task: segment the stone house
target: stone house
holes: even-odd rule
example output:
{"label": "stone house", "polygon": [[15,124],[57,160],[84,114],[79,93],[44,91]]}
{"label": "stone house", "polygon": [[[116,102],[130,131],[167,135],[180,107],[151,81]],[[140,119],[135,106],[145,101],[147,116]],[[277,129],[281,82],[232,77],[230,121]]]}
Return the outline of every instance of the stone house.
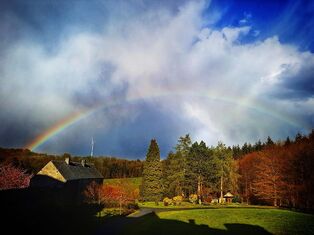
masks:
{"label": "stone house", "polygon": [[29,187],[50,190],[48,189],[61,191],[64,197],[75,198],[78,200],[81,200],[83,196],[82,194],[88,184],[89,184],[93,181],[100,184],[103,182],[103,177],[93,164],[86,163],[86,160],[82,160],[81,162],[74,162],[69,160],[71,159],[67,158],[63,161],[53,160],[49,162],[32,178]]}

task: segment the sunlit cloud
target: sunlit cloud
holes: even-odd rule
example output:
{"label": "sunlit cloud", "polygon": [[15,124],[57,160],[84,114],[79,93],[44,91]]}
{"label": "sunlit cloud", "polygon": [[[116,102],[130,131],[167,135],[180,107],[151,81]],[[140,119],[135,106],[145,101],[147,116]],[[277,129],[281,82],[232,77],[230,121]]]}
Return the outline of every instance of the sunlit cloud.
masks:
{"label": "sunlit cloud", "polygon": [[[0,90],[1,110],[0,119],[4,126],[18,125],[21,129],[16,131],[15,136],[20,136],[19,141],[15,141],[13,135],[0,144],[8,146],[22,146],[59,120],[83,109],[90,108],[102,103],[106,108],[72,126],[37,149],[40,151],[85,153],[89,147],[88,142],[93,135],[97,142],[99,152],[110,154],[135,156],[145,152],[146,142],[151,138],[156,137],[160,140],[163,153],[170,151],[178,136],[189,132],[195,140],[204,140],[209,144],[216,144],[219,139],[229,144],[241,144],[246,141],[255,141],[265,138],[269,135],[277,139],[296,134],[297,131],[307,132],[314,123],[313,96],[312,73],[314,69],[314,55],[309,51],[301,51],[294,45],[281,42],[279,37],[275,34],[262,40],[258,39],[248,42],[243,40],[250,35],[257,37],[261,32],[250,23],[254,15],[244,13],[244,18],[239,21],[240,26],[215,27],[214,22],[223,17],[215,11],[211,19],[210,10],[204,18],[204,11],[210,9],[208,2],[192,2],[166,6],[159,5],[153,9],[140,4],[122,4],[125,14],[122,18],[119,9],[108,3],[115,13],[109,16],[110,20],[98,22],[100,30],[78,30],[74,27],[55,43],[52,50],[48,50],[44,42],[27,37],[5,43],[6,47],[2,51],[0,70]],[[1,137],[6,136],[8,129],[1,127],[0,132]],[[3,26],[8,24],[2,23],[1,30],[9,30]],[[12,17],[7,16],[6,20],[12,23]],[[126,145],[135,146],[136,151]],[[151,128],[157,122],[159,127]],[[120,105],[110,106],[112,102]],[[209,18],[213,24],[208,24]],[[23,24],[18,20],[17,25]]]}

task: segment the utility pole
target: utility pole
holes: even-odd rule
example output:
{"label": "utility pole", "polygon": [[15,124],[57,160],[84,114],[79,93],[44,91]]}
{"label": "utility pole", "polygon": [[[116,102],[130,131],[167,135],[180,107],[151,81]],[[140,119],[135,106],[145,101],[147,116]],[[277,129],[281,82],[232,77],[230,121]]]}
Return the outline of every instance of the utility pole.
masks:
{"label": "utility pole", "polygon": [[91,148],[91,152],[90,156],[93,157],[94,143],[93,137],[92,136]]}

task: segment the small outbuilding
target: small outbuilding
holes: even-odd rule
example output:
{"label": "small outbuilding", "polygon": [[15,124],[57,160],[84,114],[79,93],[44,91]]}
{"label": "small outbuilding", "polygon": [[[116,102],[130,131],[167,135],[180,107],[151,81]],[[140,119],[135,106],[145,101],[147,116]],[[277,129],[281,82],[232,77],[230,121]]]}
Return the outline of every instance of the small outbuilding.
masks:
{"label": "small outbuilding", "polygon": [[234,198],[234,195],[229,192],[227,192],[224,196],[225,202],[227,203],[231,203],[233,198]]}

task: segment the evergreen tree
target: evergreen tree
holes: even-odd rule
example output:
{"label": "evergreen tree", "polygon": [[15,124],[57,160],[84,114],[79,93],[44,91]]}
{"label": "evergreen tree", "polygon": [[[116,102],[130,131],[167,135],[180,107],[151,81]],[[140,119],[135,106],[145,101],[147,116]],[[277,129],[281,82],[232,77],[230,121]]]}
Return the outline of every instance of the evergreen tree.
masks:
{"label": "evergreen tree", "polygon": [[301,134],[301,133],[298,132],[296,135],[295,140],[296,143],[298,143],[302,141],[303,137]]}
{"label": "evergreen tree", "polygon": [[314,140],[314,130],[313,128],[310,134],[309,133],[309,138],[310,140]]}
{"label": "evergreen tree", "polygon": [[213,187],[213,182],[215,182],[216,171],[215,164],[213,157],[212,150],[207,147],[205,143],[202,140],[200,143],[196,142],[191,146],[190,152],[187,159],[187,169],[185,177],[185,182],[186,190],[189,194],[193,193],[193,194],[197,193],[200,196],[202,196],[204,187],[212,189]]}
{"label": "evergreen tree", "polygon": [[187,192],[184,193],[185,185],[186,164],[186,160],[190,150],[192,141],[191,140],[189,134],[180,137],[176,146],[175,147],[176,153],[170,153],[165,161],[163,161],[163,173],[164,195],[170,197],[184,194],[184,196]]}
{"label": "evergreen tree", "polygon": [[284,146],[289,146],[291,144],[291,140],[290,140],[289,136],[288,136],[285,142]]}
{"label": "evergreen tree", "polygon": [[187,156],[190,150],[192,143],[191,139],[189,135],[189,134],[184,135],[186,136],[181,136],[178,141],[178,143],[175,148],[175,149],[177,153],[179,152],[185,157]]}
{"label": "evergreen tree", "polygon": [[249,153],[248,144],[247,145],[246,141],[242,147],[242,152],[244,155],[248,153]]}
{"label": "evergreen tree", "polygon": [[266,146],[269,147],[274,145],[274,143],[270,136],[267,137]]}
{"label": "evergreen tree", "polygon": [[161,200],[162,196],[162,164],[160,160],[160,154],[158,145],[156,140],[152,139],[147,153],[143,168],[143,179],[141,189],[141,193],[143,200],[148,201],[153,201],[157,202]]}
{"label": "evergreen tree", "polygon": [[253,148],[253,151],[261,151],[263,147],[261,142],[259,139],[255,144]]}
{"label": "evergreen tree", "polygon": [[172,197],[183,194],[183,190],[185,181],[185,171],[186,167],[185,160],[181,152],[178,152],[174,153],[170,152],[166,160],[163,161],[163,178],[164,192],[164,196],[171,197]]}

